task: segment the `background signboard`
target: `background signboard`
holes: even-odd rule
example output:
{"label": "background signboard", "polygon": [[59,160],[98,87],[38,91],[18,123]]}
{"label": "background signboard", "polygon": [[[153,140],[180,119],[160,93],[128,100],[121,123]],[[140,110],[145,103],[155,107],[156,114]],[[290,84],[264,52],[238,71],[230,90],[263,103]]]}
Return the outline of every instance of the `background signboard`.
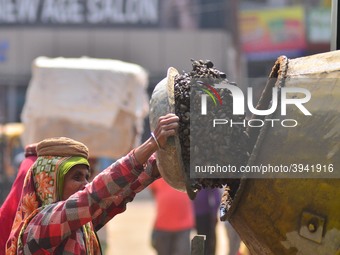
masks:
{"label": "background signboard", "polygon": [[7,58],[9,47],[9,42],[7,40],[1,39],[0,40],[0,62],[4,62],[8,59]]}
{"label": "background signboard", "polygon": [[158,23],[158,0],[118,0],[65,0],[61,1],[55,0],[0,0],[0,23],[3,25],[18,25],[22,24],[29,25],[74,25],[87,24],[91,25],[104,24],[128,25],[135,24],[152,26]]}
{"label": "background signboard", "polygon": [[228,1],[224,0],[163,0],[0,0],[0,26],[16,26],[20,25],[31,26],[98,26],[118,27],[177,28],[185,29],[208,28],[221,28],[225,27],[225,17],[226,17]]}

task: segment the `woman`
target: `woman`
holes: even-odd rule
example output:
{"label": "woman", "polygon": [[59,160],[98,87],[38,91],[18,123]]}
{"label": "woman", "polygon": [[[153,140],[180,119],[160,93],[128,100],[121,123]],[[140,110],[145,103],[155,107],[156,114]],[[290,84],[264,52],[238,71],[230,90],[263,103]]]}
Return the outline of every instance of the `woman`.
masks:
{"label": "woman", "polygon": [[190,254],[190,235],[194,225],[194,216],[192,203],[187,194],[183,192],[176,190],[166,183],[164,179],[161,178],[152,183],[149,187],[155,199],[157,208],[156,209],[156,216],[152,233],[152,247],[156,250],[158,255],[186,255]]}
{"label": "woman", "polygon": [[87,147],[81,143],[68,138],[54,138],[44,140],[37,145],[38,158],[27,174],[13,227],[6,248],[6,254],[101,254],[100,245],[95,232],[117,214],[123,212],[126,208],[126,203],[132,201],[135,195],[154,180],[160,177],[156,164],[154,153],[157,149],[164,147],[168,137],[174,135],[178,126],[178,117],[173,114],[169,114],[160,118],[154,132],[148,140],[96,176],[92,182],[88,183],[89,174],[88,151]]}

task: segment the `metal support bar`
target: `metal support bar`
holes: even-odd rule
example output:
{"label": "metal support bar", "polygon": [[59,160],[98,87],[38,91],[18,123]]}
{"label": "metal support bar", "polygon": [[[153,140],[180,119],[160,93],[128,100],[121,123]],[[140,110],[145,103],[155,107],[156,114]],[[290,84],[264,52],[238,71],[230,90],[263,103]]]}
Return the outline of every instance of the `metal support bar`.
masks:
{"label": "metal support bar", "polygon": [[205,242],[206,236],[204,235],[195,235],[191,242],[191,255],[204,255]]}
{"label": "metal support bar", "polygon": [[331,35],[331,50],[339,50],[340,48],[340,35],[339,30],[340,28],[338,15],[340,7],[339,3],[338,5],[338,0],[332,0],[331,22],[331,30],[332,28]]}

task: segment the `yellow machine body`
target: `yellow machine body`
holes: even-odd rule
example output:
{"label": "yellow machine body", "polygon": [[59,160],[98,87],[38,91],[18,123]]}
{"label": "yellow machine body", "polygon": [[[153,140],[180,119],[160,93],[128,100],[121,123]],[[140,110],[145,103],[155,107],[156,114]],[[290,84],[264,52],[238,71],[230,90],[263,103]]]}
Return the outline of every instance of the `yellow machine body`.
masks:
{"label": "yellow machine body", "polygon": [[[287,173],[277,174],[264,179],[256,178],[242,180],[231,207],[227,213],[227,218],[234,227],[253,255],[340,255],[340,123],[340,52],[336,51],[295,59],[279,58],[275,65],[269,78],[276,81],[269,81],[265,90],[271,90],[273,86],[280,88],[298,87],[308,89],[311,94],[311,99],[305,105],[312,115],[307,117],[296,107],[287,108],[287,115],[282,116],[280,107],[270,118],[281,119],[295,119],[299,125],[291,128],[279,126],[274,128],[266,126],[254,132],[250,130],[256,141],[253,152],[248,163],[249,166],[269,165],[276,166],[290,166],[298,163],[305,168],[309,167],[309,173],[287,175]],[[259,107],[268,107],[270,100],[268,91],[263,91],[263,97]],[[316,166],[321,166],[322,171],[328,171],[327,174],[321,173],[311,173],[313,167],[315,172]],[[290,95],[291,99],[302,96],[298,93]]]}

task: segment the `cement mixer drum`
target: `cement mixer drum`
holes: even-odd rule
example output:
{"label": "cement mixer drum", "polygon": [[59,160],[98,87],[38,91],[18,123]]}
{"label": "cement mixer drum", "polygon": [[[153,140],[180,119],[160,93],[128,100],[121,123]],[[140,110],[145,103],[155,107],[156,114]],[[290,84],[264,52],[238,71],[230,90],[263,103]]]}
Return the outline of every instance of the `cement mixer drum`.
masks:
{"label": "cement mixer drum", "polygon": [[[243,179],[227,214],[227,219],[231,223],[247,246],[252,254],[265,255],[309,255],[313,254],[324,255],[340,255],[340,118],[340,51],[332,52],[294,59],[280,57],[274,66],[267,85],[262,94],[262,109],[267,109],[272,98],[266,98],[273,86],[289,88],[296,87],[309,89],[312,98],[304,105],[313,114],[307,117],[296,107],[288,107],[287,114],[283,116],[280,107],[270,119],[295,119],[299,124],[295,127],[288,128],[280,126],[274,128],[266,127],[249,131],[254,142],[254,149],[248,163],[249,166],[269,165],[276,166],[289,166],[296,164],[304,167],[305,174],[293,173],[285,173],[273,176],[268,175],[265,179],[253,178]],[[295,98],[302,95],[292,93],[289,98]],[[320,168],[316,174],[316,167]]]}

